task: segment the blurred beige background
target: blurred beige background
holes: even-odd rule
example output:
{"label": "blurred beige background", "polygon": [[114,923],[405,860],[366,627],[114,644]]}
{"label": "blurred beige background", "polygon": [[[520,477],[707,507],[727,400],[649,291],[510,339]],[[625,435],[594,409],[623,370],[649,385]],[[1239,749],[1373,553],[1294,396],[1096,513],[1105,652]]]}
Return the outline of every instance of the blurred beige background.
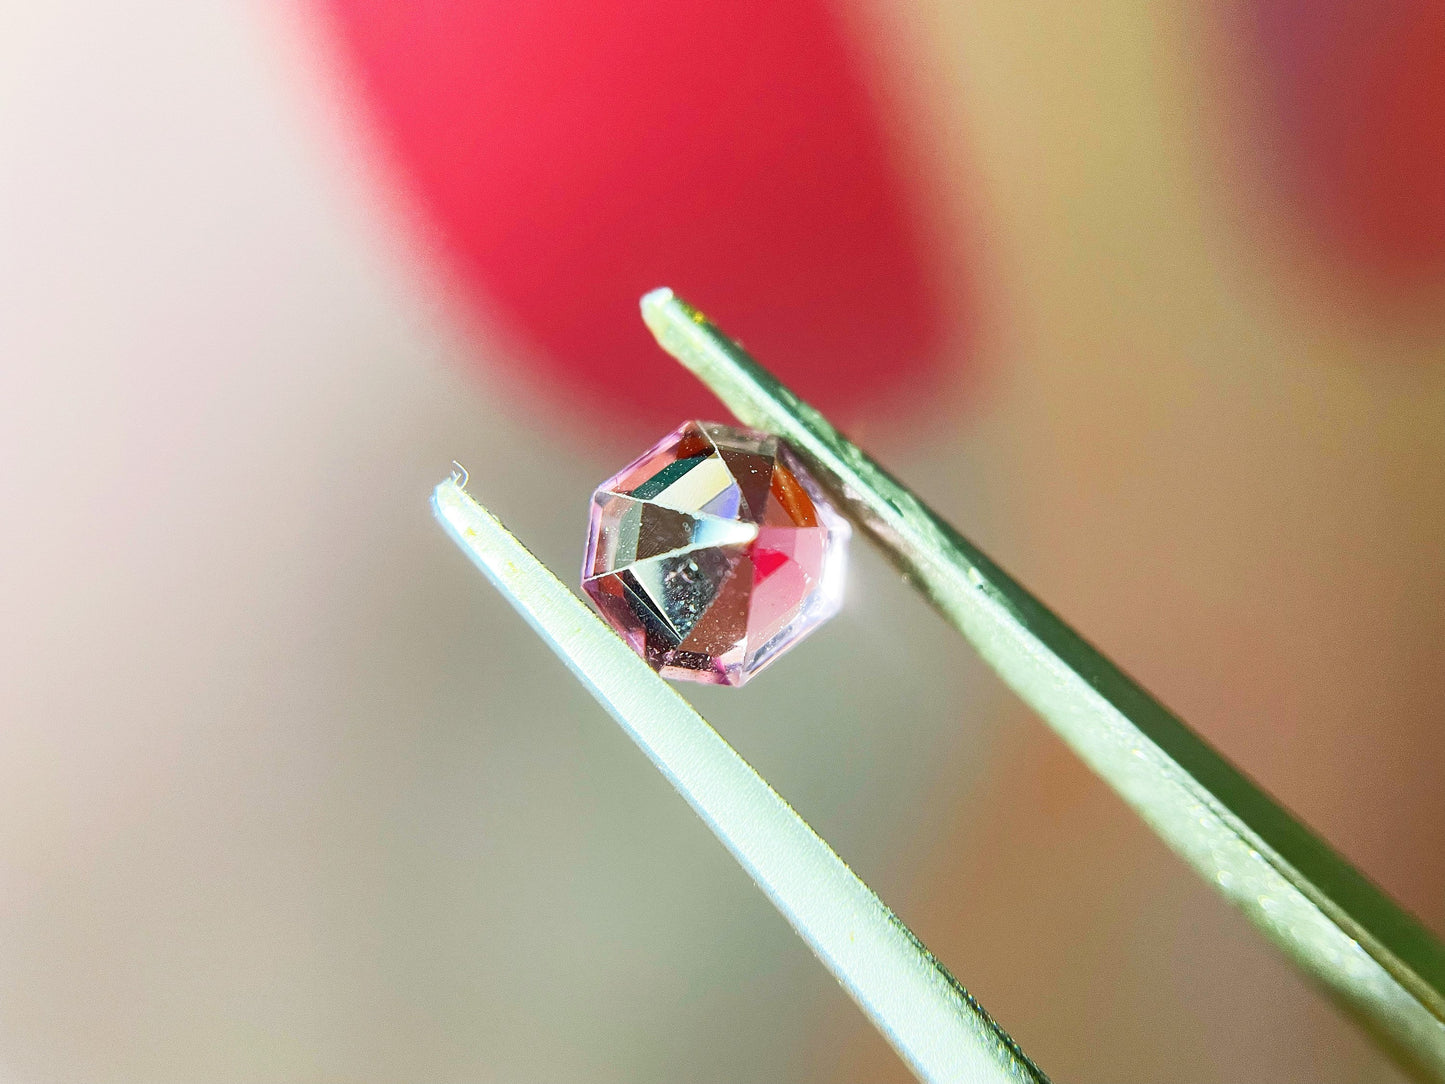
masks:
{"label": "blurred beige background", "polygon": [[[905,1078],[902,1069],[703,827],[432,525],[425,497],[457,457],[480,495],[555,569],[578,562],[587,493],[647,438],[564,412],[490,370],[413,253],[425,234],[360,165],[360,128],[326,80],[313,33],[298,11],[245,3],[110,6],[81,0],[0,12],[0,704],[0,1080],[858,1081]],[[1217,76],[1204,62],[1217,18],[1133,5],[924,3],[859,9],[944,169],[966,155],[983,191],[936,190],[943,230],[978,202],[995,228],[968,241],[988,269],[982,354],[987,385],[964,432],[936,418],[909,440],[861,433],[921,492],[1433,926],[1445,931],[1445,634],[1445,322],[1429,307],[1388,319],[1342,307],[1280,243],[1264,250],[1239,230],[1260,177],[1197,134]],[[846,614],[747,690],[688,694],[1059,1080],[1393,1081],[1397,1072],[1018,708],[876,557],[860,546]]]}

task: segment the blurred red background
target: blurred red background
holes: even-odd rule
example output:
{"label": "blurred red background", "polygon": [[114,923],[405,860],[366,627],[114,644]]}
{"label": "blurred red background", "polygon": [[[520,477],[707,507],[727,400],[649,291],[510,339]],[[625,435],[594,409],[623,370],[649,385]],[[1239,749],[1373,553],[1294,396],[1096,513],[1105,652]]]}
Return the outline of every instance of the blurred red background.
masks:
{"label": "blurred red background", "polygon": [[1391,0],[1371,5],[1342,0],[1313,3],[1296,0],[1252,0],[1248,10],[1257,30],[1264,71],[1260,80],[1269,98],[1271,142],[1259,150],[1275,154],[1286,175],[1287,197],[1297,201],[1330,258],[1378,280],[1374,286],[1385,291],[1408,290],[1439,279],[1445,257],[1445,6],[1433,0]]}
{"label": "blurred red background", "polygon": [[707,402],[685,372],[653,364],[634,304],[644,291],[666,283],[705,309],[733,314],[730,325],[804,394],[845,417],[937,390],[942,333],[936,265],[926,245],[931,223],[896,159],[901,146],[870,77],[871,63],[826,0],[730,4],[725,14],[708,5],[608,0],[526,4],[333,0],[328,9],[406,186],[438,231],[464,296],[521,333],[569,394],[602,411],[640,411],[663,426]]}

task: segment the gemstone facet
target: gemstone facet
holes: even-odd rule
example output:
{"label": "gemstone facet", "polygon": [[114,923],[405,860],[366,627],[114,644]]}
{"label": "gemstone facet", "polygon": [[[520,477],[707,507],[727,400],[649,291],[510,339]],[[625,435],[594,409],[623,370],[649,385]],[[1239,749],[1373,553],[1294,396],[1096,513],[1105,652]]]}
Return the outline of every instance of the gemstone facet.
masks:
{"label": "gemstone facet", "polygon": [[739,686],[840,609],[850,529],[783,441],[761,432],[704,422],[687,422],[595,490],[581,584],[608,622],[662,676]]}

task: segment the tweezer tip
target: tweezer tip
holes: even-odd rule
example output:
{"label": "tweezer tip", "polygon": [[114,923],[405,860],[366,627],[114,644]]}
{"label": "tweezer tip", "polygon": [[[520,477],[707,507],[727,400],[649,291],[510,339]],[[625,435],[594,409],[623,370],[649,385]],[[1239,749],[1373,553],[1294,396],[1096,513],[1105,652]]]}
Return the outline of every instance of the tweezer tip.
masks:
{"label": "tweezer tip", "polygon": [[675,322],[679,307],[686,311],[687,307],[669,287],[660,287],[643,295],[640,301],[641,313],[644,323],[658,341],[662,343],[668,327]]}
{"label": "tweezer tip", "polygon": [[645,324],[661,347],[711,386],[712,382],[704,373],[710,364],[704,352],[699,349],[699,328],[706,330],[712,327],[706,316],[665,286],[646,293],[640,300],[641,313]]}
{"label": "tweezer tip", "polygon": [[645,320],[649,314],[657,312],[676,296],[670,287],[662,286],[645,293],[640,300],[640,307]]}

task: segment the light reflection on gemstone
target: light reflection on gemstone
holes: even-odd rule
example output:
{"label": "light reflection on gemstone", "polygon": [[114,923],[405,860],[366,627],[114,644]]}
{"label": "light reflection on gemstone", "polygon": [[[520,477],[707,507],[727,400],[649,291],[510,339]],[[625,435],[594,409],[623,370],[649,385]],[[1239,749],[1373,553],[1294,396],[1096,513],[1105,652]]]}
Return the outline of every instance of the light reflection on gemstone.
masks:
{"label": "light reflection on gemstone", "polygon": [[592,500],[582,586],[611,625],[663,676],[739,686],[840,608],[850,526],[835,511],[786,445],[768,434],[710,423],[686,422],[596,490]]}

